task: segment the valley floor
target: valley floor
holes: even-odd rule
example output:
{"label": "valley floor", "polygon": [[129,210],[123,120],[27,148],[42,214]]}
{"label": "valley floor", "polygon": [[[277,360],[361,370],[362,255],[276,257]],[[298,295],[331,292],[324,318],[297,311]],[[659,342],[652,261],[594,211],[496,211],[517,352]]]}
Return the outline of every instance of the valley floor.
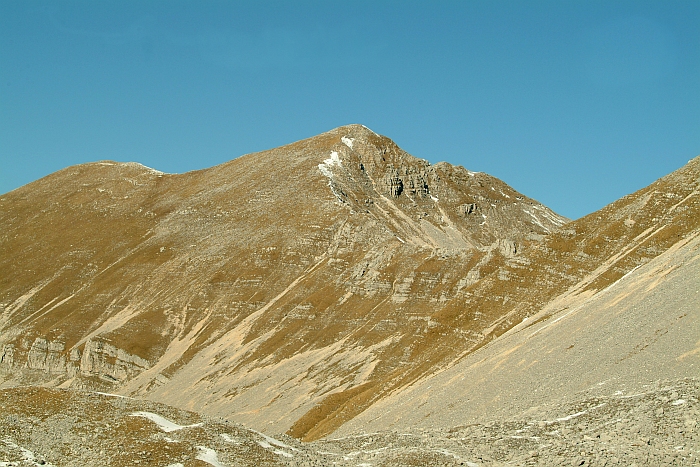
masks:
{"label": "valley floor", "polygon": [[271,437],[224,420],[206,417],[152,402],[93,392],[36,388],[14,388],[0,391],[0,466],[126,466],[141,465],[167,467],[201,466],[384,466],[388,467],[409,466],[622,466],[700,465],[700,378],[658,382],[639,393],[584,397],[579,402],[548,407],[540,413],[535,409],[524,417],[443,429],[367,433],[304,444],[284,435]]}

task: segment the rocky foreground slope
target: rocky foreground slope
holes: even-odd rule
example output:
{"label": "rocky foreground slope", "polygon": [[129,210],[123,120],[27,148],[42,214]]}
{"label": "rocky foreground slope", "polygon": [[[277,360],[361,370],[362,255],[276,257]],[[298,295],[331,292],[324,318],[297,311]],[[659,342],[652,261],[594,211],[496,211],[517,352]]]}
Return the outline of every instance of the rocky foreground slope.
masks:
{"label": "rocky foreground slope", "polygon": [[539,322],[596,295],[635,268],[694,236],[700,226],[700,159],[630,196],[572,223],[492,177],[443,163],[432,165],[408,155],[387,138],[353,124],[284,147],[242,157],[210,169],[179,175],[164,174],[136,164],[104,162],[71,167],[0,197],[0,367],[4,387],[33,384],[101,391],[156,400],[184,409],[230,418],[265,433],[286,433],[307,441],[325,437],[385,398],[453,365],[537,313]]}
{"label": "rocky foreground slope", "polygon": [[151,402],[95,392],[38,388],[16,388],[0,390],[0,465],[20,467],[39,466],[105,466],[124,467],[138,465],[166,467],[291,466],[301,467],[360,466],[402,467],[407,466],[599,466],[658,466],[663,465],[694,466],[700,462],[700,440],[696,424],[700,413],[700,382],[696,378],[674,381],[662,381],[637,394],[601,396],[554,406],[540,416],[421,430],[372,432],[305,443],[284,435],[269,436],[222,419],[208,417]]}

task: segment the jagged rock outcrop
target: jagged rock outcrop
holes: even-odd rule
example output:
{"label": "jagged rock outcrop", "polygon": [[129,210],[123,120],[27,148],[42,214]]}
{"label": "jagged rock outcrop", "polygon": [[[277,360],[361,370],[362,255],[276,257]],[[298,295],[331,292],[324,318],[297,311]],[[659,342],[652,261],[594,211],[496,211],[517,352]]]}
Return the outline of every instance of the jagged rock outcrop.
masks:
{"label": "jagged rock outcrop", "polygon": [[88,376],[96,376],[109,382],[123,382],[149,368],[150,362],[116,347],[109,343],[99,339],[88,339],[80,348],[75,347],[66,352],[64,340],[51,341],[37,336],[26,350],[28,339],[20,339],[21,346],[18,354],[14,344],[5,344],[0,359],[0,363],[6,370],[14,368],[25,368],[31,370],[40,370],[50,375],[63,375],[67,378],[72,378],[77,375]]}
{"label": "jagged rock outcrop", "polygon": [[457,211],[461,216],[465,216],[473,214],[477,211],[478,207],[476,203],[468,203],[466,204],[462,204],[457,207]]}
{"label": "jagged rock outcrop", "polygon": [[503,256],[507,258],[511,258],[515,256],[518,252],[518,248],[517,243],[513,241],[508,239],[499,239],[497,243],[498,244],[498,248],[500,252]]}
{"label": "jagged rock outcrop", "polygon": [[36,338],[28,351],[26,364],[28,368],[44,370],[49,373],[66,373],[66,361],[64,353],[65,347],[65,343],[58,341],[48,341],[43,338]]}
{"label": "jagged rock outcrop", "polygon": [[399,197],[402,194],[404,186],[403,185],[403,181],[398,175],[398,170],[390,168],[387,175],[384,176],[381,181],[381,192],[395,198]]}
{"label": "jagged rock outcrop", "polygon": [[109,343],[98,339],[95,340],[89,339],[85,344],[80,361],[80,370],[82,374],[89,375],[94,375],[113,380],[119,382],[123,382],[129,379],[147,369],[151,366],[148,361],[135,355],[131,355],[122,349],[120,349]]}
{"label": "jagged rock outcrop", "polygon": [[7,344],[3,346],[2,356],[1,354],[0,359],[0,364],[7,366],[11,368],[14,367],[14,360],[15,346],[12,344]]}
{"label": "jagged rock outcrop", "polygon": [[398,198],[406,190],[407,195],[412,197],[427,198],[430,196],[428,181],[428,175],[425,168],[405,167],[396,168],[390,165],[387,168],[384,176],[382,177],[380,185],[380,192],[393,198]]}

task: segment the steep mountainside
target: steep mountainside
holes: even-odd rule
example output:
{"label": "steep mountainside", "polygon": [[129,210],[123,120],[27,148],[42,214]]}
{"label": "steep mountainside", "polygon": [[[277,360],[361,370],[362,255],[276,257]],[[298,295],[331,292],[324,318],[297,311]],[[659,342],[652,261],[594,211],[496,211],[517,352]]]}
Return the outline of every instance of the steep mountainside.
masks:
{"label": "steep mountainside", "polygon": [[514,418],[547,419],[546,413],[559,404],[574,405],[593,398],[635,398],[671,384],[670,382],[700,375],[700,231],[692,237],[681,240],[669,250],[628,274],[596,295],[581,301],[574,307],[561,308],[555,299],[544,311],[517,326],[490,344],[474,352],[452,367],[391,395],[343,426],[338,434],[382,430],[406,430],[435,427],[447,427]]}
{"label": "steep mountainside", "polygon": [[350,125],[284,147],[242,157],[210,169],[179,175],[164,174],[136,164],[101,162],[68,168],[0,197],[0,349],[5,386],[39,381],[63,387],[108,388],[112,392],[151,398],[184,408],[229,417],[265,432],[286,432],[306,440],[324,437],[390,393],[450,365],[538,311],[556,296],[563,306],[594,294],[699,229],[698,195],[700,159],[644,189],[572,224],[493,177],[443,163],[432,165],[408,155],[389,140],[359,125]]}

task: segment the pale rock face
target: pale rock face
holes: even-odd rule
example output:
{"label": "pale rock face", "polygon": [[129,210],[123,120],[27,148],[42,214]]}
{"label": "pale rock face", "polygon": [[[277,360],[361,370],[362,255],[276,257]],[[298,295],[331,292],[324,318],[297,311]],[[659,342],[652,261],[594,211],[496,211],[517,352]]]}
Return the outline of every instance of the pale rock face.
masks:
{"label": "pale rock face", "polygon": [[[93,375],[106,378],[114,382],[124,381],[148,368],[151,364],[146,360],[130,354],[108,343],[98,340],[86,340],[82,354],[79,348],[73,348],[66,354],[65,343],[61,341],[48,341],[43,338],[36,338],[26,353],[25,367],[34,370],[42,370],[49,374],[74,376],[81,374],[86,376]],[[15,345],[9,344],[4,346],[0,364],[10,367],[15,366]]]}
{"label": "pale rock face", "polygon": [[125,381],[147,369],[151,366],[148,361],[100,340],[88,340],[85,345],[80,362],[80,367],[81,373],[88,375],[94,375],[106,377],[119,382]]}
{"label": "pale rock face", "polygon": [[14,366],[14,357],[15,349],[13,344],[6,344],[3,348],[3,352],[0,358],[0,364],[10,367],[10,368]]}
{"label": "pale rock face", "polygon": [[399,197],[402,193],[404,188],[403,181],[398,175],[398,170],[394,169],[395,170],[390,170],[388,174],[382,179],[382,184],[383,192],[394,198]]}
{"label": "pale rock face", "polygon": [[462,216],[465,216],[473,214],[476,212],[478,207],[476,203],[470,203],[468,204],[463,204],[458,206],[457,209],[458,213]]}
{"label": "pale rock face", "polygon": [[511,258],[517,254],[518,250],[517,244],[514,241],[506,239],[499,239],[498,244],[498,248],[502,255],[506,257]]}
{"label": "pale rock face", "polygon": [[42,338],[36,338],[29,351],[27,357],[27,368],[44,370],[49,373],[66,373],[66,368],[65,356],[64,354],[65,346],[64,342],[48,341]]}

